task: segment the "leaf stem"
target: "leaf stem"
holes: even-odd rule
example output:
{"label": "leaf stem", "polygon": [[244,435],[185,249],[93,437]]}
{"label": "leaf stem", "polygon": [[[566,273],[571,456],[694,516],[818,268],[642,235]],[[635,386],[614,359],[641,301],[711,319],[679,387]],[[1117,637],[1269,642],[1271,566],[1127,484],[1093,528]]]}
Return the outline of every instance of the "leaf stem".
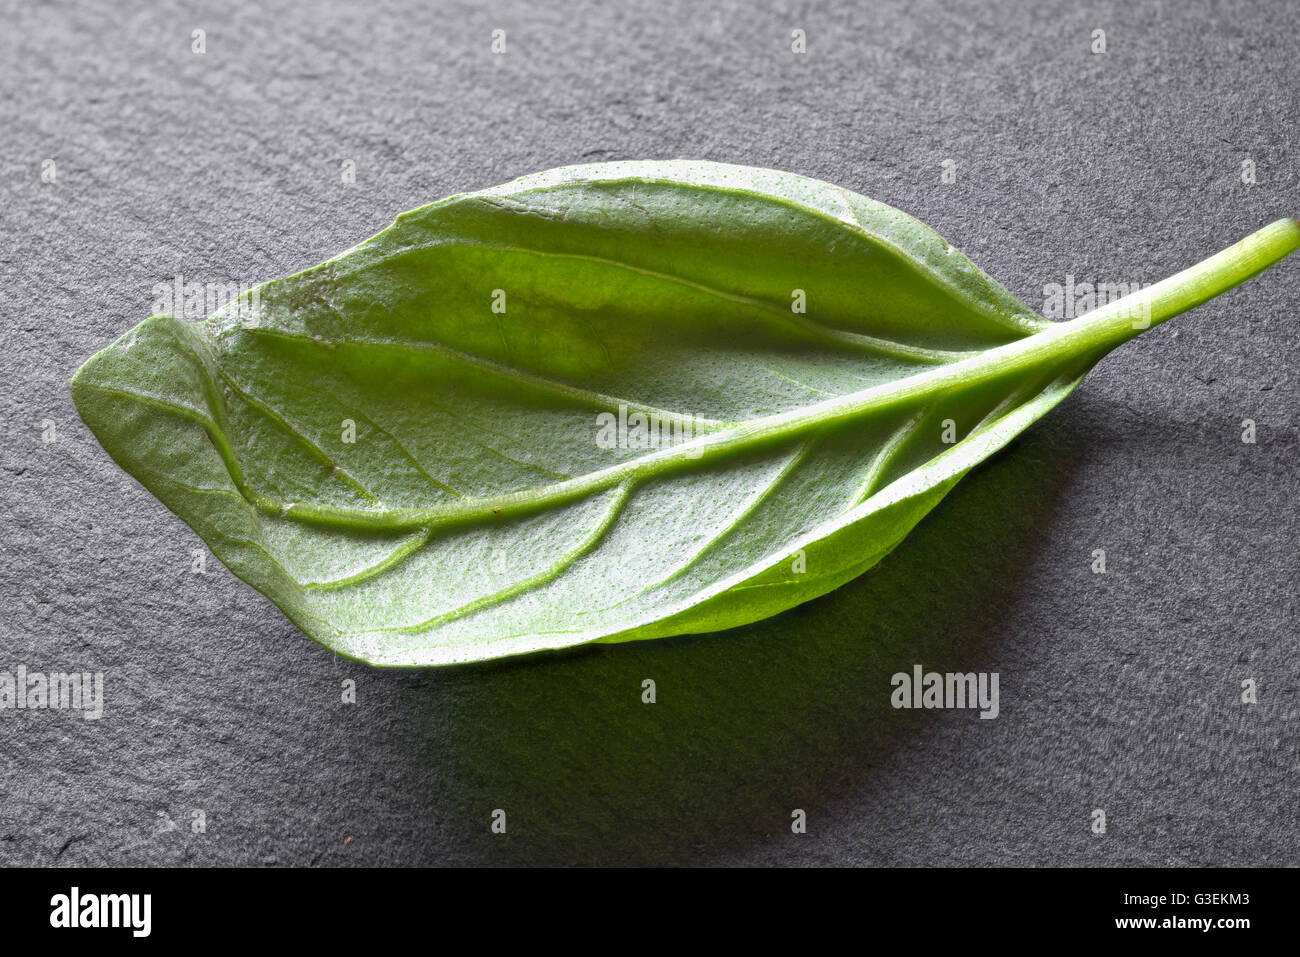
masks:
{"label": "leaf stem", "polygon": [[1191,309],[1259,274],[1300,248],[1300,219],[1282,218],[1246,237],[1232,246],[1166,279],[1109,303],[1063,325],[1089,326],[1096,334],[1099,345],[1115,345],[1132,338],[1149,328]]}

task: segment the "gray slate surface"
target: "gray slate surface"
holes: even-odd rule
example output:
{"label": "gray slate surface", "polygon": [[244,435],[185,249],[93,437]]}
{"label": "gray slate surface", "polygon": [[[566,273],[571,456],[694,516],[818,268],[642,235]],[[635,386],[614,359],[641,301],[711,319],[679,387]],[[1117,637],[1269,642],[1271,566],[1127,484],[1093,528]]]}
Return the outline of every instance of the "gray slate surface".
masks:
{"label": "gray slate surface", "polygon": [[[204,576],[189,573],[196,536],[110,461],[75,415],[66,382],[83,359],[149,314],[155,282],[262,281],[312,265],[375,233],[405,208],[551,166],[606,159],[692,157],[784,168],[853,188],[917,215],[1033,305],[1049,281],[1155,281],[1300,208],[1298,4],[1273,3],[929,4],[472,3],[229,5],[5,3],[0,52],[2,484],[0,670],[103,670],[108,703],[100,722],[57,711],[0,712],[0,862],[31,864],[511,864],[1300,864],[1296,580],[1300,261],[1285,266],[1121,348],[1058,410],[965,481],[879,568],[834,594],[765,623],[726,634],[593,649],[441,671],[378,671],[333,657],[214,560]],[[891,710],[888,676],[912,666],[1001,673],[1002,716]],[[488,833],[493,808],[508,810],[508,835]],[[791,808],[808,811],[809,833],[790,834]],[[642,678],[658,681],[659,704],[640,704]],[[1259,704],[1238,702],[1246,677],[1258,679]],[[1088,830],[1092,808],[1109,815],[1104,838]],[[807,30],[808,54],[789,52],[793,28]],[[1258,444],[1239,441],[1244,417],[1258,421]],[[1091,573],[1092,549],[1107,549],[1109,573]],[[359,703],[340,703],[342,679],[356,679]],[[489,52],[494,28],[507,30],[507,54]],[[1090,33],[1101,27],[1109,52],[1091,55]],[[194,808],[206,811],[207,834],[187,827]],[[956,184],[939,182],[947,158],[959,164]],[[1245,158],[1258,164],[1255,186],[1239,179]],[[195,28],[206,29],[207,53],[190,52]],[[44,159],[56,160],[57,182],[40,181]],[[345,159],[356,161],[356,184],[340,181]]]}

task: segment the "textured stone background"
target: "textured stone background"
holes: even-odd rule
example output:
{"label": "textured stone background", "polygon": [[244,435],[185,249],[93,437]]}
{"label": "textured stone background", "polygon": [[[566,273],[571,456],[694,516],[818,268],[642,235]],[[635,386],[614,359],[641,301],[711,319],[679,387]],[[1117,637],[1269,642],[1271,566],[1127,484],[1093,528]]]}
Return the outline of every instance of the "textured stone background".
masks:
{"label": "textured stone background", "polygon": [[[5,3],[0,39],[2,487],[0,669],[105,671],[107,714],[97,723],[63,712],[0,713],[0,861],[31,864],[674,863],[745,864],[1300,864],[1296,580],[1300,260],[1152,332],[1108,357],[1071,399],[960,486],[879,568],[827,598],[734,633],[558,654],[455,670],[382,672],[334,658],[214,560],[203,576],[188,571],[197,537],[109,460],[74,414],[66,382],[83,359],[147,315],[158,281],[263,281],[320,262],[426,201],[552,166],[604,159],[694,157],[778,167],[842,184],[912,212],[1036,307],[1048,281],[1156,281],[1300,206],[1297,3],[932,4],[517,3],[264,4]],[[888,677],[913,665],[1001,673],[1002,716],[891,710]],[[488,833],[490,811],[508,809],[509,835]],[[1259,705],[1238,703],[1244,677],[1258,679]],[[658,680],[659,704],[639,703],[642,678]],[[794,807],[808,810],[809,834],[789,834]],[[360,703],[340,705],[340,681],[355,678]],[[1087,828],[1094,807],[1110,817],[1103,839]],[[1242,418],[1258,421],[1258,445],[1241,444]],[[808,54],[790,53],[791,29],[807,30]],[[507,55],[489,53],[492,29],[507,30]],[[1091,551],[1106,548],[1110,572],[1091,574]],[[193,808],[207,811],[208,833],[189,833]],[[1110,50],[1091,55],[1090,32],[1100,26]],[[946,158],[959,164],[956,185],[939,183]],[[207,53],[191,53],[193,29],[206,29]],[[1259,167],[1254,187],[1239,179],[1245,158]],[[57,182],[41,183],[46,158],[57,161]],[[340,181],[344,160],[356,161],[356,184]]]}

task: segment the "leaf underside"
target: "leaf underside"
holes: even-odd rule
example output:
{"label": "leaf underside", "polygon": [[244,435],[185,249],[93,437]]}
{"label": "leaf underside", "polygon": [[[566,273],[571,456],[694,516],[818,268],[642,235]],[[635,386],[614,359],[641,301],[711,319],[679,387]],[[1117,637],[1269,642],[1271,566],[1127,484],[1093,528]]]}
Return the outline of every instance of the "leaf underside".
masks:
{"label": "leaf underside", "polygon": [[[1026,370],[978,376],[917,395],[890,392],[915,376],[1042,333],[1048,325],[929,229],[898,211],[834,186],[790,174],[717,164],[676,161],[571,166],[403,213],[392,227],[334,260],[258,288],[256,303],[235,303],[200,323],[154,315],[87,362],[72,381],[77,410],[113,458],[196,531],[227,566],[275,602],[307,634],[339,653],[383,665],[444,665],[572,645],[710,631],[752,622],[826,593],[880,561],[962,476],[1066,396],[1098,357],[1066,353]],[[870,394],[884,399],[846,415],[821,414],[847,397]],[[652,444],[638,422],[681,429]],[[623,442],[599,440],[619,420],[628,423]]]}

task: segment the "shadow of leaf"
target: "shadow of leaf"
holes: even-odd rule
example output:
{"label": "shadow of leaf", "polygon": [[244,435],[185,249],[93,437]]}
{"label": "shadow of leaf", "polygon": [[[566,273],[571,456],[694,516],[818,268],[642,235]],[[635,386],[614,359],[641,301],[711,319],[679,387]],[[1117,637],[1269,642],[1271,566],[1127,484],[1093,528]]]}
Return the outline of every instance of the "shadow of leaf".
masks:
{"label": "shadow of leaf", "polygon": [[[919,663],[938,670],[998,670],[990,655],[1025,568],[1033,561],[1038,532],[1050,518],[1060,489],[1082,452],[1071,415],[1058,415],[970,474],[884,562],[834,593],[761,623],[717,634],[608,646],[413,675],[404,679],[428,689],[426,723],[440,726],[436,739],[455,742],[455,750],[412,758],[437,767],[427,812],[472,861],[502,864],[682,864],[716,859],[730,850],[789,837],[792,808],[814,813],[836,799],[865,800],[875,779],[922,742],[926,713],[892,709],[890,675]],[[507,833],[491,834],[489,819],[496,808],[506,811]],[[642,681],[656,683],[657,703],[642,703]]]}

